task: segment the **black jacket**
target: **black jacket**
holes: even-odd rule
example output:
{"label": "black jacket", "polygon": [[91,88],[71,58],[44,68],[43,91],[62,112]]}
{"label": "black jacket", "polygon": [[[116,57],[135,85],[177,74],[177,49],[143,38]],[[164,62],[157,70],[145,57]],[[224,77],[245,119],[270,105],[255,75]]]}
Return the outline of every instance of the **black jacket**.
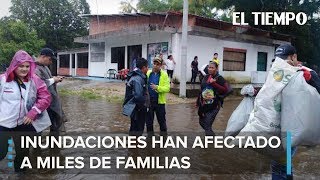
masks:
{"label": "black jacket", "polygon": [[320,95],[320,79],[318,75],[315,71],[310,71],[312,77],[308,83],[315,88],[316,88],[316,89]]}
{"label": "black jacket", "polygon": [[[145,74],[139,69],[138,70],[132,71],[128,74],[127,79],[126,87],[125,98],[123,105],[124,105],[127,103],[132,103],[137,105],[135,106],[139,109],[145,107],[149,107],[149,98],[147,86],[147,78]],[[132,101],[129,100],[133,99],[132,100]]]}

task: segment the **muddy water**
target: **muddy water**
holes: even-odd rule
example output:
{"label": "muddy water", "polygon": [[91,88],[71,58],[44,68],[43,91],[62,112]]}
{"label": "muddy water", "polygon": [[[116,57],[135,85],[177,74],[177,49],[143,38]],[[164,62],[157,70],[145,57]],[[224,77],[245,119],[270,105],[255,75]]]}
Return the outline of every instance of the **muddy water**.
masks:
{"label": "muddy water", "polygon": [[[121,104],[113,104],[98,100],[90,100],[90,101],[74,96],[63,96],[63,102],[64,108],[69,120],[66,128],[78,131],[97,130],[101,130],[111,132],[124,132],[128,131],[130,123],[129,119],[121,114]],[[195,108],[195,104],[176,104],[174,105],[166,105],[168,130],[176,132],[203,132],[198,122],[197,109]],[[293,161],[294,165],[294,173],[297,178],[320,178],[319,170],[320,164],[320,147],[310,148],[299,147],[298,152]],[[225,130],[227,123],[227,121],[234,110],[240,102],[240,100],[225,101],[224,108],[222,108],[217,116],[213,126],[214,130],[221,131]],[[237,178],[251,179],[252,177],[260,179],[268,178],[268,175],[264,175],[255,177],[255,175],[249,176],[245,174],[241,175],[238,175]],[[155,121],[155,130],[160,129]],[[221,159],[231,159],[228,157],[224,157]],[[173,179],[179,177],[174,175]]]}
{"label": "muddy water", "polygon": [[[87,131],[92,129],[111,132],[123,132],[128,131],[130,124],[129,118],[121,114],[122,109],[120,104],[114,104],[99,100],[88,100],[74,96],[62,96],[63,101],[64,110],[69,120],[67,124],[67,128],[73,131]],[[168,131],[177,131],[181,132],[190,131],[203,132],[198,122],[198,118],[197,111],[195,104],[171,104],[166,106],[166,112]],[[213,125],[215,130],[224,130],[227,124],[227,120],[240,101],[236,100],[234,101],[229,101],[225,102],[224,108],[221,109]],[[156,128],[154,128],[159,130],[156,122],[155,124]]]}
{"label": "muddy water", "polygon": [[[97,100],[90,100],[90,101],[74,96],[62,96],[64,109],[69,120],[67,124],[67,129],[70,129],[78,131],[95,130],[99,131],[118,132],[127,132],[129,128],[130,124],[129,118],[121,115],[121,105],[119,104],[106,103],[105,101]],[[195,108],[195,104],[176,104],[174,105],[166,105],[168,131],[179,132],[203,132],[198,122],[197,109]],[[320,149],[319,147],[311,149],[300,147],[297,154],[293,160],[295,177],[304,179],[307,177],[312,178],[319,177],[320,159]],[[240,100],[225,101],[224,108],[221,109],[214,122],[213,129],[217,131],[224,131],[227,125],[227,121],[234,110],[240,102]],[[260,179],[269,178],[269,175],[253,175],[241,174],[236,176],[236,179],[241,178],[247,179],[256,178]],[[222,157],[221,159],[230,160],[235,157]],[[155,131],[160,129],[155,121]],[[246,164],[241,164],[240,162],[239,166],[249,166],[250,163]],[[173,180],[180,176],[173,175]],[[199,178],[199,176],[194,176],[195,180]],[[201,162],[197,165],[201,166]]]}
{"label": "muddy water", "polygon": [[[48,179],[140,179],[231,179],[270,179],[271,177],[266,164],[268,161],[263,156],[255,155],[251,157],[240,153],[236,156],[229,156],[231,153],[218,152],[201,155],[197,155],[192,163],[202,172],[213,172],[202,175],[193,175],[169,174],[162,173],[158,174],[131,174],[125,173],[125,175],[103,174],[89,174],[75,173],[69,174],[64,172],[64,170],[53,170],[43,171],[39,175],[35,169],[26,175],[2,175],[0,178],[21,179],[19,178]],[[86,133],[90,131],[103,132],[127,132],[129,128],[130,123],[129,119],[121,114],[121,104],[117,104],[109,103],[104,100],[90,100],[84,99],[78,96],[62,96],[62,100],[65,113],[69,120],[66,125],[67,130]],[[197,110],[193,104],[166,105],[168,132],[203,132],[198,122]],[[301,147],[294,159],[294,174],[297,179],[320,179],[319,171],[320,163],[320,147],[309,149]],[[231,100],[225,102],[224,107],[220,111],[213,125],[215,131],[223,131],[227,125],[227,121],[233,111],[239,103],[239,100]],[[86,156],[102,156],[106,153],[98,150],[85,152]],[[248,173],[248,171],[241,172],[239,169],[253,168],[260,169],[264,174],[256,173]],[[211,156],[216,156],[214,166],[208,168],[205,162],[209,160]],[[109,152],[114,156],[129,153],[123,149],[121,150],[113,150]],[[77,152],[62,150],[60,153],[64,156],[71,156]],[[220,174],[215,174],[216,171],[225,173],[228,175]],[[155,121],[155,130],[160,129]],[[234,174],[231,172],[237,172]]]}

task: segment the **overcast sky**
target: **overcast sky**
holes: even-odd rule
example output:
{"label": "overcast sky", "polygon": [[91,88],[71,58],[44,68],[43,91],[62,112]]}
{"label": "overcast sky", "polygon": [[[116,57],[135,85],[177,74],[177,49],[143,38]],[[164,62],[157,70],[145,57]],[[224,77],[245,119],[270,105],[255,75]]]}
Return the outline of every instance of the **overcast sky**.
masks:
{"label": "overcast sky", "polygon": [[[114,14],[119,12],[119,9],[121,0],[87,0],[88,3],[90,7],[91,13],[92,14],[98,14],[96,13],[103,14]],[[11,0],[0,0],[1,1],[0,12],[0,18],[6,16],[10,15],[9,13],[9,9],[11,5]],[[138,0],[133,0],[134,4],[135,5],[137,1]]]}

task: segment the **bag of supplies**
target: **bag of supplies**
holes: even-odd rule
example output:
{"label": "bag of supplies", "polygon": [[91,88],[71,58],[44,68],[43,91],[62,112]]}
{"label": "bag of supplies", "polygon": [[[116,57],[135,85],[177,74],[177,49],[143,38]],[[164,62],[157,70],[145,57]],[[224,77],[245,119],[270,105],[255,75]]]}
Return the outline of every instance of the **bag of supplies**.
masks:
{"label": "bag of supplies", "polygon": [[319,111],[320,103],[320,96],[317,90],[306,82],[303,76],[303,72],[299,72],[296,76],[293,77],[289,83],[284,89],[282,93],[281,116],[281,131],[283,132],[282,139],[282,143],[284,148],[286,147],[287,139],[285,132],[291,132],[291,146],[294,147],[300,145],[306,145],[311,146],[316,145],[320,145],[320,109]]}
{"label": "bag of supplies", "polygon": [[269,72],[265,83],[257,95],[255,99],[254,105],[254,109],[245,127],[241,130],[240,134],[247,134],[261,135],[265,133],[269,135],[276,135],[280,136],[280,126],[281,104],[281,92],[289,82],[291,78],[299,69],[299,67],[295,67],[290,65],[285,61],[277,57],[274,62],[272,67]]}
{"label": "bag of supplies", "polygon": [[233,112],[230,118],[229,118],[225,134],[225,136],[234,136],[238,134],[241,130],[247,123],[251,112],[253,109],[254,101],[254,97],[244,97],[243,99],[238,106]]}

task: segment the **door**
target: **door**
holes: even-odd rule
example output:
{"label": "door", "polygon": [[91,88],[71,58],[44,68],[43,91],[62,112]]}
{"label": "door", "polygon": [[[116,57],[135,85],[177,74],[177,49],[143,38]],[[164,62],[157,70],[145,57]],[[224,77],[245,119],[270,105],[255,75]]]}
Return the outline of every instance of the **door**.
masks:
{"label": "door", "polygon": [[267,67],[267,53],[263,52],[258,52],[257,67],[257,71],[266,71]]}
{"label": "door", "polygon": [[135,62],[137,59],[142,57],[142,45],[134,45],[132,46],[128,46],[127,62],[127,66],[130,71],[132,71],[135,67]]}
{"label": "door", "polygon": [[111,50],[111,63],[117,63],[118,67],[118,71],[125,68],[125,47],[112,47]]}

